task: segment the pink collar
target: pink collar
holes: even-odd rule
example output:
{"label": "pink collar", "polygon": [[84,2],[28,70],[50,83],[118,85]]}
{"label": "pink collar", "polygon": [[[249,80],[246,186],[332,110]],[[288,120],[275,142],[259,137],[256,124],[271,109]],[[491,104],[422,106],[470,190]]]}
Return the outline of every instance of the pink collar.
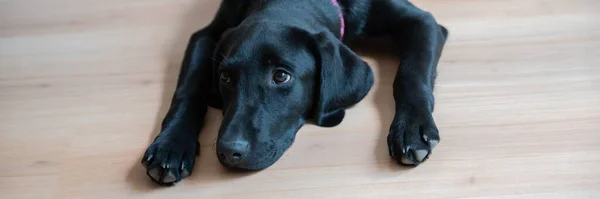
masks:
{"label": "pink collar", "polygon": [[340,20],[340,39],[344,37],[345,24],[342,11],[340,6],[338,2],[338,0],[331,0],[334,6],[338,9],[338,13]]}

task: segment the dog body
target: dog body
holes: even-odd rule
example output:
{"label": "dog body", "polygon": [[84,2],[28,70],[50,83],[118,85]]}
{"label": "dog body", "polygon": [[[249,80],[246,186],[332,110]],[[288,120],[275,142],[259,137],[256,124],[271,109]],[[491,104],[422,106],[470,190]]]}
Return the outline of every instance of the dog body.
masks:
{"label": "dog body", "polygon": [[210,24],[192,35],[187,48],[170,108],[162,124],[161,132],[147,150],[142,160],[150,177],[159,184],[172,184],[190,175],[200,147],[197,140],[208,106],[222,109],[224,117],[217,140],[217,154],[222,165],[229,168],[252,170],[263,169],[275,163],[292,144],[298,130],[309,120],[322,127],[334,127],[343,121],[346,109],[364,98],[372,87],[374,79],[371,68],[344,44],[363,38],[387,37],[398,47],[397,56],[402,59],[393,85],[396,113],[388,137],[389,154],[401,165],[417,165],[425,161],[440,139],[432,115],[434,103],[433,92],[437,64],[448,33],[445,28],[437,24],[433,16],[404,0],[223,0],[219,10]]}

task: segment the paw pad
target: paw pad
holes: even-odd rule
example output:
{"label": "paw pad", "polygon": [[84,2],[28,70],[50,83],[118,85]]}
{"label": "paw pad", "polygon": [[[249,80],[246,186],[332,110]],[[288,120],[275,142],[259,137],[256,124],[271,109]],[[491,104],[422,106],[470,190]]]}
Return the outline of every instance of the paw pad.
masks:
{"label": "paw pad", "polygon": [[406,114],[409,115],[427,115],[427,117],[414,117],[406,118],[398,117],[393,123],[388,136],[388,145],[390,154],[400,165],[411,165],[416,166],[428,159],[432,152],[439,142],[439,136],[437,128],[430,114]]}
{"label": "paw pad", "polygon": [[196,155],[198,154],[199,147],[199,143],[193,141],[185,143],[178,143],[161,140],[156,140],[147,150],[142,160],[142,164],[147,170],[147,175],[154,181],[162,185],[171,185],[190,175],[192,171]]}

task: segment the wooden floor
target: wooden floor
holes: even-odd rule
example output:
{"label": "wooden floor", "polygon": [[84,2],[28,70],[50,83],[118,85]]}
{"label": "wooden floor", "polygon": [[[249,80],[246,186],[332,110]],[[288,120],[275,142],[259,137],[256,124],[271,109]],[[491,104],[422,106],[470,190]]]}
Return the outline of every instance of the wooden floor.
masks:
{"label": "wooden floor", "polygon": [[443,138],[430,160],[418,168],[410,169],[397,166],[388,157],[385,139],[392,115],[391,83],[397,62],[394,58],[374,53],[362,53],[376,72],[378,82],[366,99],[350,111],[342,126],[330,129],[308,125],[301,130],[294,145],[273,167],[258,173],[228,173],[217,163],[212,144],[221,118],[216,110],[210,110],[208,125],[201,136],[202,151],[192,176],[173,187],[161,188],[150,182],[139,163],[142,154],[153,137],[169,103],[185,44],[191,32],[207,24],[217,8],[217,0],[0,0],[0,199],[37,198],[85,199],[98,198],[411,198],[451,198],[462,197],[485,198],[600,198],[600,11],[600,0],[416,0],[415,4],[432,12],[440,22],[450,29],[451,36],[440,63],[435,116]]}

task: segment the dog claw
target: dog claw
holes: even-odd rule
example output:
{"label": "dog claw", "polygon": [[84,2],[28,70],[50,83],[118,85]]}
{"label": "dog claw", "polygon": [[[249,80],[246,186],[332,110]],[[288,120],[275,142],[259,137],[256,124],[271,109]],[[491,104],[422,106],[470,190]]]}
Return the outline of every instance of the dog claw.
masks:
{"label": "dog claw", "polygon": [[176,176],[172,173],[174,172],[169,171],[165,176],[162,181],[164,183],[170,183],[176,181]]}
{"label": "dog claw", "polygon": [[142,161],[142,165],[145,167],[149,166],[148,165],[152,160],[154,156],[153,155],[149,155],[149,156],[143,159]]}
{"label": "dog claw", "polygon": [[403,157],[401,157],[401,163],[409,165],[414,165],[414,162],[407,158]]}
{"label": "dog claw", "polygon": [[435,148],[439,142],[439,140],[431,140],[427,143],[429,143],[431,149]]}
{"label": "dog claw", "polygon": [[187,177],[191,174],[187,169],[183,169],[181,172],[181,176],[182,178]]}
{"label": "dog claw", "polygon": [[421,162],[422,161],[427,157],[428,153],[428,151],[426,150],[417,150],[413,152],[414,155],[417,160]]}
{"label": "dog claw", "polygon": [[160,181],[160,170],[157,168],[153,169],[152,168],[149,172],[148,170],[148,175],[150,175],[153,179],[158,181],[159,179]]}

